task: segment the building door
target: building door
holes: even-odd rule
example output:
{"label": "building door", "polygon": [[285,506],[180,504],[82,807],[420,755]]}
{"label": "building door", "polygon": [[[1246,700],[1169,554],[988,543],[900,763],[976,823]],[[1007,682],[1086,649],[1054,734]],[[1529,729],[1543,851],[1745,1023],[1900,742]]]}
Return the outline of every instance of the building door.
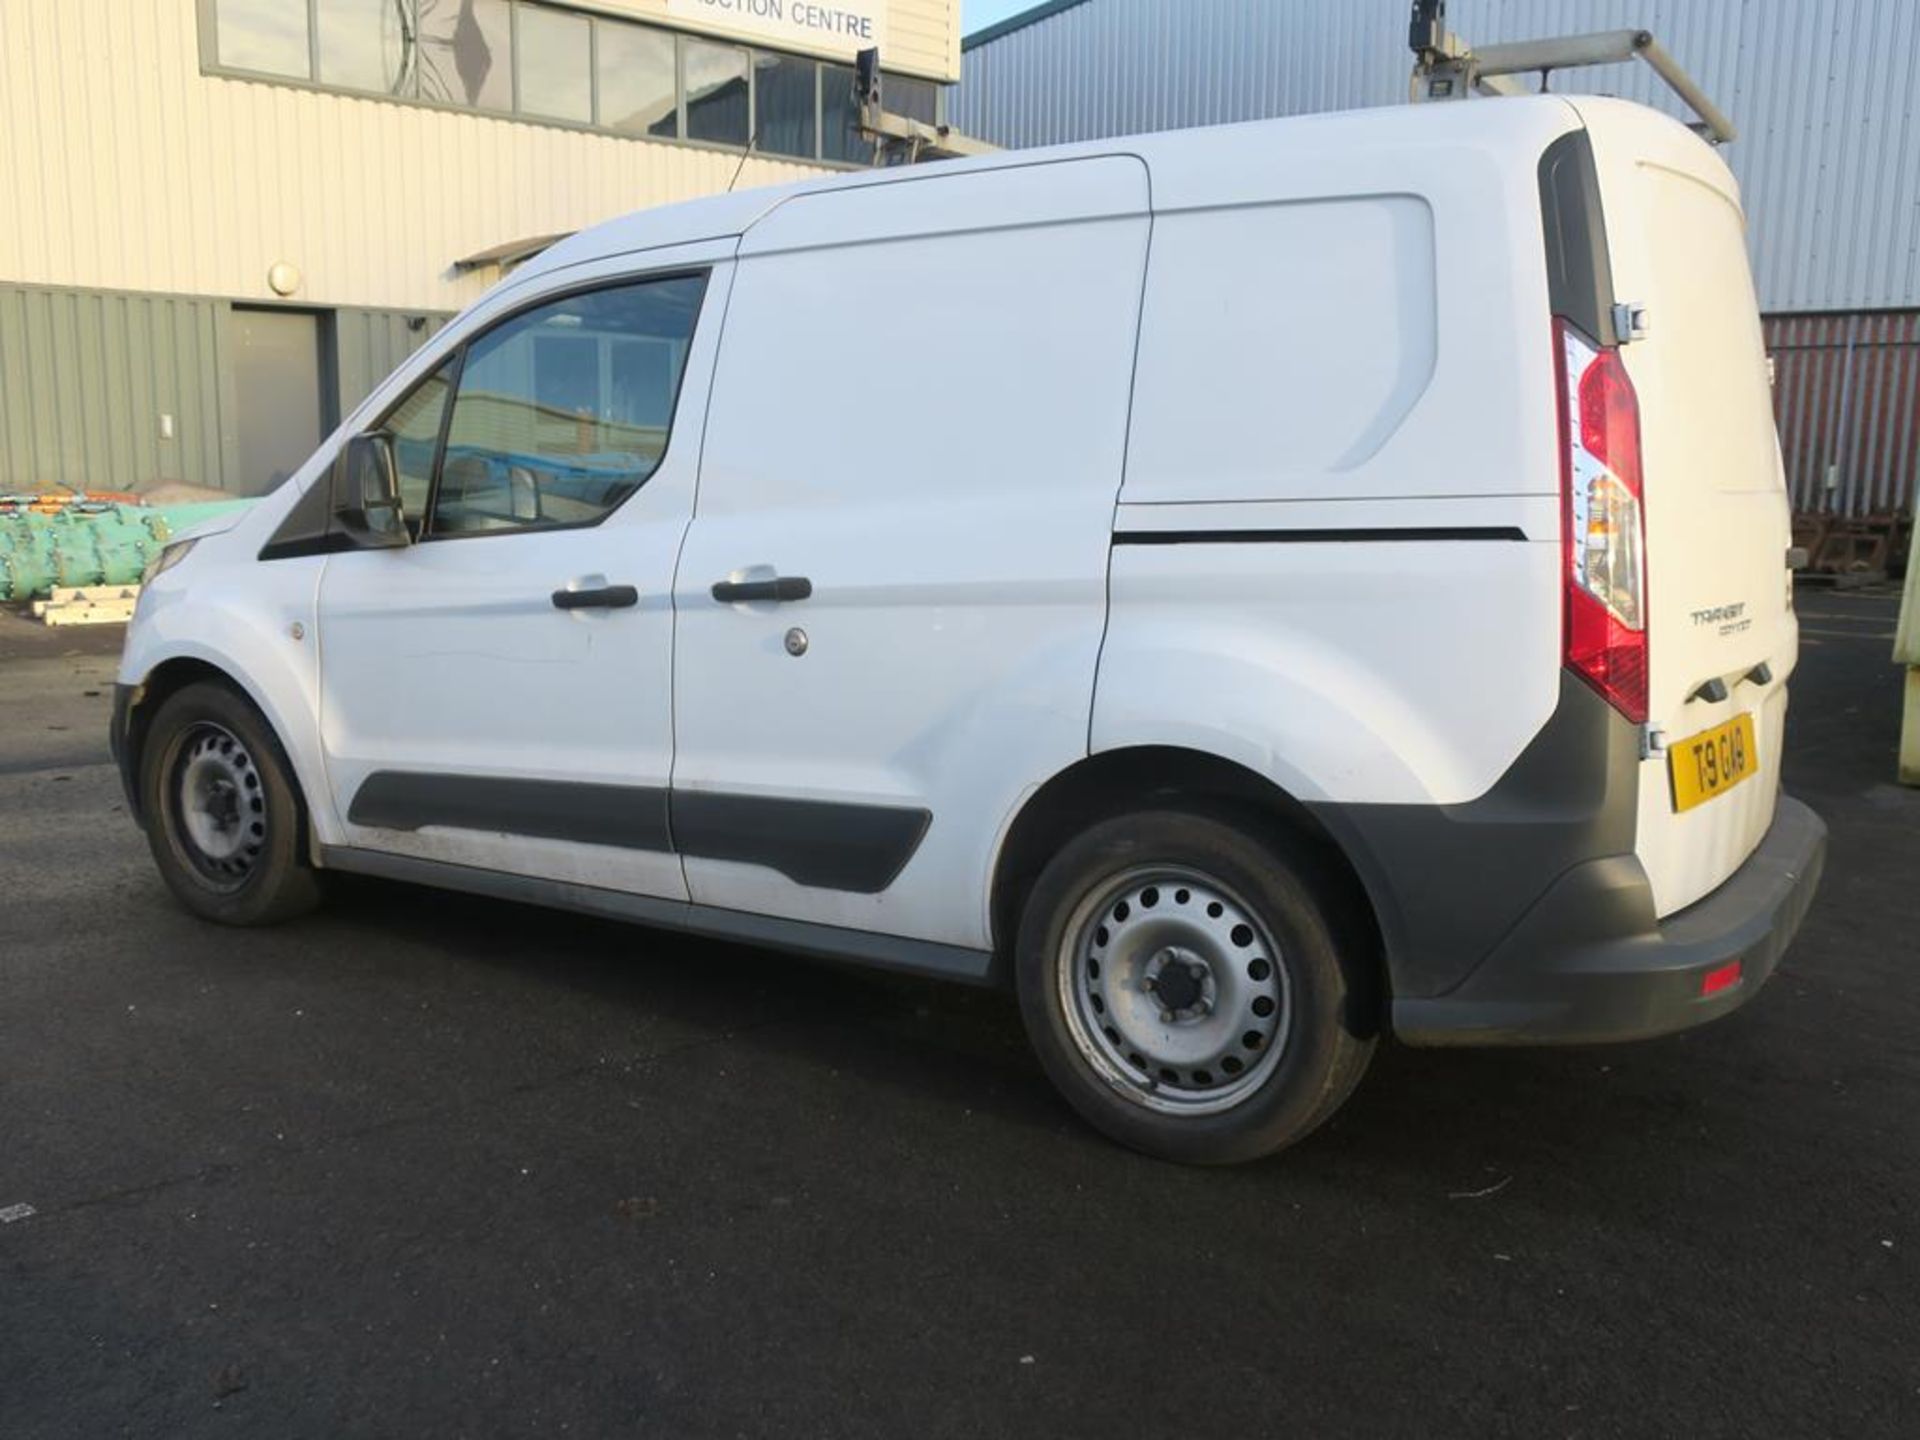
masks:
{"label": "building door", "polygon": [[232,313],[239,469],[233,489],[248,496],[267,493],[292,474],[316,449],[327,428],[328,406],[318,314],[284,309],[235,307]]}

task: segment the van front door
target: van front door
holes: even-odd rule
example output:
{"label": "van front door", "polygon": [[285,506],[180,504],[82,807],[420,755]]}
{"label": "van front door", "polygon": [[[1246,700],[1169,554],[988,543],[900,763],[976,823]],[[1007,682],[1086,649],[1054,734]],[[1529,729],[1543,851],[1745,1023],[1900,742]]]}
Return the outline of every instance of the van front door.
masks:
{"label": "van front door", "polygon": [[674,833],[695,903],[897,935],[977,953],[988,945],[987,878],[999,832],[1025,792],[1085,754],[1148,231],[1146,169],[1136,158],[1115,156],[959,175],[902,178],[790,199],[754,225],[741,242],[710,408],[697,508],[676,578]]}
{"label": "van front door", "polygon": [[689,516],[712,341],[695,322],[714,308],[724,278],[703,267],[568,292],[523,306],[467,338],[436,371],[390,409],[379,426],[392,436],[414,545],[331,555],[321,583],[322,737],[332,801],[350,847],[682,900],[686,889],[667,834],[673,565]]}

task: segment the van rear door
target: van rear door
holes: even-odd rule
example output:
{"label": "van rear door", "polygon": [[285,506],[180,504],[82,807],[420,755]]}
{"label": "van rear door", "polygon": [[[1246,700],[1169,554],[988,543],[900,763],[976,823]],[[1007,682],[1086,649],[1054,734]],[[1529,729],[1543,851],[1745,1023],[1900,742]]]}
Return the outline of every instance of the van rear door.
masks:
{"label": "van rear door", "polygon": [[1670,914],[1714,890],[1748,857],[1771,823],[1778,787],[1788,678],[1798,653],[1787,561],[1790,519],[1736,182],[1716,153],[1683,126],[1641,105],[1581,97],[1572,101],[1587,126],[1598,176],[1615,301],[1645,308],[1645,330],[1619,351],[1638,403],[1644,488],[1648,726],[1656,747],[1641,768],[1636,851],[1649,876],[1659,915]]}

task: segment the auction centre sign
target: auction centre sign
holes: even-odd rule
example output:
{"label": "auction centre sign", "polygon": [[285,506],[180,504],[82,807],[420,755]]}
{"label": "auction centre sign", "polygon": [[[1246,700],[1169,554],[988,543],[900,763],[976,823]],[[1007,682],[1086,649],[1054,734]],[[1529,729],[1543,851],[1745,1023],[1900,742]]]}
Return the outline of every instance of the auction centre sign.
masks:
{"label": "auction centre sign", "polygon": [[851,55],[862,49],[884,46],[885,0],[668,0],[668,15],[734,31],[747,32],[772,42],[818,50],[825,49]]}

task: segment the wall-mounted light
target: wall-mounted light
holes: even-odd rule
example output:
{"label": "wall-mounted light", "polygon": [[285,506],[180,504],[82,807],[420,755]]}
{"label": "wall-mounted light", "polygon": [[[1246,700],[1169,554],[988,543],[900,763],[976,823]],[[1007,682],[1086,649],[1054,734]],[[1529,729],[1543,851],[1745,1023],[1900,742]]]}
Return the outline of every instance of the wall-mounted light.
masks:
{"label": "wall-mounted light", "polygon": [[302,275],[300,269],[290,262],[278,261],[271,266],[267,274],[267,282],[275,294],[285,297],[294,294],[299,288],[302,282]]}

